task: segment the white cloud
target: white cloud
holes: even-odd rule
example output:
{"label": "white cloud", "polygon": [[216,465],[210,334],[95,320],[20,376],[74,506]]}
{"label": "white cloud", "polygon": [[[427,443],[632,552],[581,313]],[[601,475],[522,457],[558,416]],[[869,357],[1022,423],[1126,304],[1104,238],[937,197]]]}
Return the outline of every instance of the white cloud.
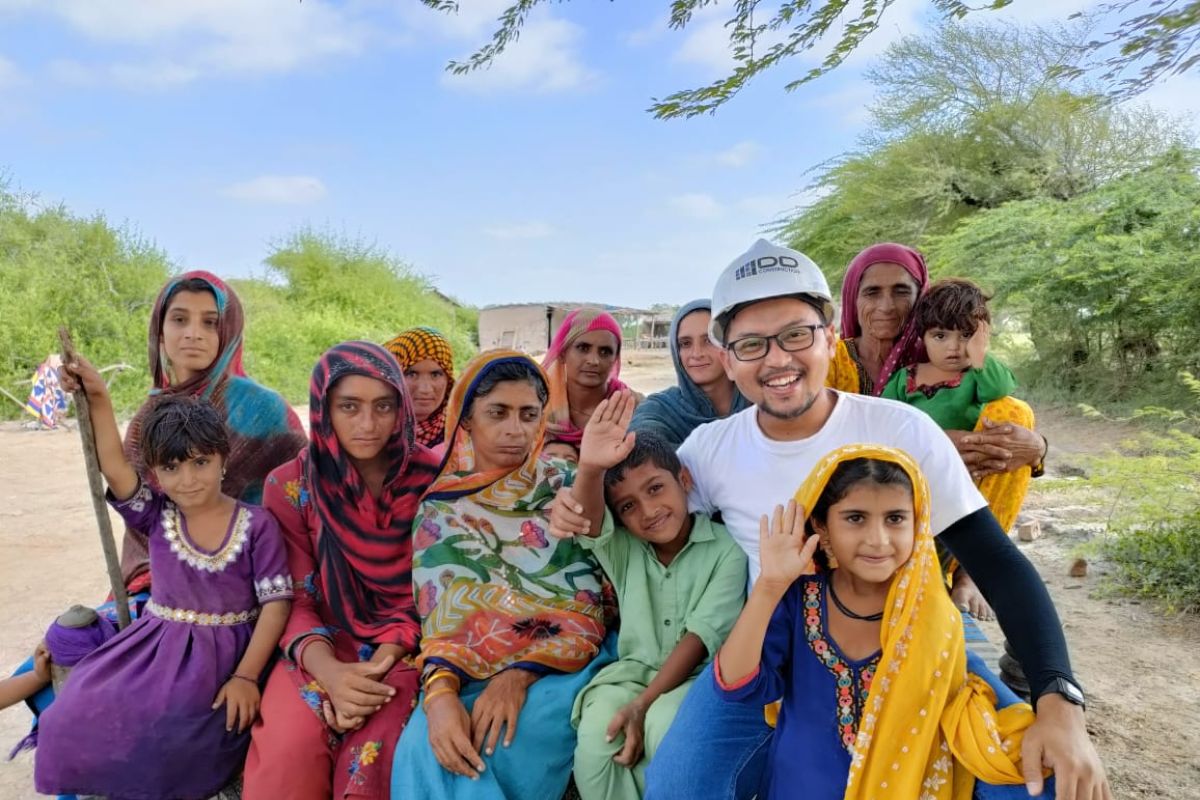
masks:
{"label": "white cloud", "polygon": [[720,165],[733,168],[740,168],[746,166],[757,159],[763,152],[762,146],[757,142],[750,140],[744,140],[716,154],[714,158],[715,162]]}
{"label": "white cloud", "polygon": [[670,29],[670,16],[662,15],[656,17],[646,25],[628,32],[623,36],[623,40],[626,45],[632,47],[642,47],[660,40]]}
{"label": "white cloud", "polygon": [[874,99],[875,88],[864,80],[838,87],[835,91],[807,98],[807,105],[828,115],[822,115],[823,120],[831,118],[844,128],[851,129],[859,129],[871,119],[870,109]]}
{"label": "white cloud", "polygon": [[290,205],[300,205],[313,203],[322,199],[327,193],[327,189],[320,179],[310,176],[293,176],[265,175],[250,180],[233,184],[225,188],[222,192],[225,196],[245,202],[263,204]]}
{"label": "white cloud", "polygon": [[0,57],[0,89],[8,88],[16,85],[22,80],[22,75],[15,63],[1,55]]}
{"label": "white cloud", "polygon": [[189,83],[203,74],[198,68],[166,60],[150,61],[139,63],[116,63],[100,65],[93,65],[71,60],[57,60],[50,63],[49,72],[54,79],[64,84],[86,87],[112,84],[126,89],[143,90],[163,90]]}
{"label": "white cloud", "polygon": [[[584,63],[579,50],[585,29],[542,8],[533,12],[522,27],[519,38],[509,44],[488,68],[460,75],[444,72],[441,81],[444,86],[465,91],[486,92],[525,90],[544,93],[574,90],[588,86],[598,78],[598,73]],[[400,16],[409,27],[418,32],[468,49],[457,57],[461,60],[487,42],[498,27],[500,14],[511,5],[511,0],[473,0],[460,4],[457,13],[434,12],[411,3],[399,9]]]}
{"label": "white cloud", "polygon": [[677,211],[686,216],[696,219],[707,220],[716,219],[722,215],[723,210],[719,202],[709,194],[703,193],[685,193],[669,198],[669,205]]}
{"label": "white cloud", "polygon": [[673,60],[680,63],[698,66],[714,77],[723,75],[731,71],[736,65],[729,41],[729,32],[725,25],[726,20],[724,16],[714,16],[710,13],[694,17],[685,29],[686,37],[673,56]]}
{"label": "white cloud", "polygon": [[53,64],[51,74],[70,83],[113,83],[127,87],[159,89],[177,86],[208,75],[285,73],[328,57],[355,55],[363,51],[375,33],[352,9],[323,0],[162,0],[153,3],[140,0],[109,0],[101,4],[89,0],[48,0],[40,5],[23,7],[26,12],[53,16],[92,42],[120,47],[126,56],[112,63],[84,63],[73,59]]}
{"label": "white cloud", "polygon": [[441,82],[447,87],[478,92],[525,89],[546,93],[572,90],[584,87],[594,82],[599,75],[583,63],[578,52],[578,47],[583,35],[583,29],[571,22],[547,17],[526,22],[519,39],[513,43],[487,68],[460,75],[445,73]]}
{"label": "white cloud", "polygon": [[1134,102],[1148,105],[1157,110],[1181,116],[1194,123],[1200,111],[1200,103],[1196,102],[1200,94],[1200,75],[1193,73],[1186,73],[1181,75],[1173,76],[1160,82],[1138,97]]}
{"label": "white cloud", "polygon": [[524,223],[500,224],[485,227],[483,231],[486,235],[496,239],[505,240],[528,240],[548,238],[556,233],[555,229],[547,223],[542,221],[522,222]]}

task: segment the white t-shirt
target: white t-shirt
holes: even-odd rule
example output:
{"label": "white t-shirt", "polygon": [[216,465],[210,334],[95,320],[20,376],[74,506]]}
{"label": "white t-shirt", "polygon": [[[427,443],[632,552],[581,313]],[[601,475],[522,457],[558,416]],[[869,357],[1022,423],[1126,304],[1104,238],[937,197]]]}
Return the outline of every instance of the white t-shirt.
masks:
{"label": "white t-shirt", "polygon": [[759,575],[759,518],[791,499],[818,461],[829,452],[846,445],[861,443],[879,444],[905,450],[919,463],[931,491],[931,526],[935,536],[960,519],[986,506],[951,441],[926,413],[896,401],[839,392],[831,417],[816,434],[798,441],[777,441],[767,438],[758,425],[756,407],[698,427],[679,448],[678,455],[693,477],[694,487],[689,497],[689,509],[710,514],[720,511],[728,531],[748,555],[750,586]]}

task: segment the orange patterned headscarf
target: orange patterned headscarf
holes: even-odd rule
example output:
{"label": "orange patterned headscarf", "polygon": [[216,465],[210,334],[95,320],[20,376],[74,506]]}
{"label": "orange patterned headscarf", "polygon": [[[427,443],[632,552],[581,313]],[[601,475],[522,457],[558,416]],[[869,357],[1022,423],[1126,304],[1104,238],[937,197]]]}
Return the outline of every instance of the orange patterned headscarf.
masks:
{"label": "orange patterned headscarf", "polygon": [[385,344],[385,348],[395,357],[403,372],[423,360],[434,360],[447,375],[448,385],[441,404],[429,417],[416,423],[415,434],[418,442],[428,447],[442,443],[445,433],[446,406],[454,385],[454,374],[453,353],[449,342],[438,330],[428,327],[415,327],[402,332]]}
{"label": "orange patterned headscarf", "polygon": [[943,586],[929,519],[930,494],[927,483],[916,462],[903,450],[862,443],[839,448],[821,459],[794,497],[806,509],[813,508],[837,466],[851,459],[868,458],[892,462],[904,469],[914,486],[915,537],[913,554],[892,579],[881,626],[881,657],[865,704],[853,750],[844,800],[913,800],[970,800],[976,778],[995,784],[1023,784],[1020,755],[1024,732],[1035,719],[1029,704],[1017,703],[997,711],[995,694],[983,679],[968,673],[962,618]]}

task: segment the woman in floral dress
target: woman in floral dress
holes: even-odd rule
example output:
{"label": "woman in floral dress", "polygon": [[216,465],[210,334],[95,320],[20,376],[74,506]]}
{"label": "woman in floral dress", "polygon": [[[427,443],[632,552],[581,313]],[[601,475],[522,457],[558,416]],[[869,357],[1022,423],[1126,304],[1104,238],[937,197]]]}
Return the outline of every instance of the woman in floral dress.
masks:
{"label": "woman in floral dress", "polygon": [[397,746],[392,778],[393,798],[560,798],[569,778],[575,739],[569,715],[575,695],[613,655],[613,642],[606,641],[608,596],[598,564],[573,539],[557,540],[547,535],[544,512],[557,490],[572,478],[566,462],[539,460],[546,424],[547,381],[541,369],[527,355],[498,349],[480,355],[466,367],[450,398],[447,421],[449,448],[435,483],[426,495],[415,523],[413,580],[423,627],[419,662],[423,678],[423,700]]}

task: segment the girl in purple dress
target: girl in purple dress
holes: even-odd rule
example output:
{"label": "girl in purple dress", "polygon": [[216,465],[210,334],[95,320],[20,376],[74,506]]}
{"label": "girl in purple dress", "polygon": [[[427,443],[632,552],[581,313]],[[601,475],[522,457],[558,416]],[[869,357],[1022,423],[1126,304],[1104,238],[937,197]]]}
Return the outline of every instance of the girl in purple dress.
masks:
{"label": "girl in purple dress", "polygon": [[220,415],[206,400],[166,396],[145,416],[141,454],[162,490],[146,485],[124,454],[112,406],[102,378],[82,357],[62,370],[65,390],[85,389],[89,400],[100,465],[109,487],[109,501],[131,528],[149,532],[150,561],[155,579],[154,594],[140,619],[78,663],[55,703],[41,717],[35,772],[36,789],[41,793],[102,795],[112,800],[198,800],[215,794],[240,772],[260,702],[259,682],[287,621],[292,590],[283,542],[274,518],[260,507],[243,503],[220,492],[229,439]]}

